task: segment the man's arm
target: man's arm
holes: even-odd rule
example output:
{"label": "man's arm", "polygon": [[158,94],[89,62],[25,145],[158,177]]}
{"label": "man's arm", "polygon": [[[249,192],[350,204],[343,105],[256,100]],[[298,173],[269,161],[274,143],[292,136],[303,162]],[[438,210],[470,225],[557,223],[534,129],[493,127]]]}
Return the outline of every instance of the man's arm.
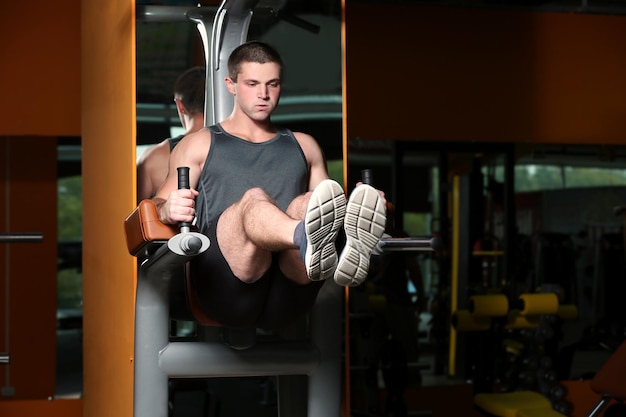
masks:
{"label": "man's arm", "polygon": [[170,154],[169,143],[165,140],[158,144],[152,146],[148,148],[141,154],[137,160],[137,202],[153,197],[161,184],[166,178],[168,171],[168,163]]}
{"label": "man's arm", "polygon": [[324,154],[317,141],[311,136],[307,134],[299,132],[294,132],[294,135],[298,141],[303,151],[309,167],[309,190],[313,189],[322,181],[329,178]]}
{"label": "man's arm", "polygon": [[[191,222],[195,216],[195,197],[199,194],[196,190],[202,168],[210,147],[210,132],[204,129],[187,136],[176,146],[170,156],[168,175],[153,199],[157,207],[160,221],[167,224],[174,224],[180,222]],[[178,189],[178,167],[189,167],[189,184],[192,189]]]}

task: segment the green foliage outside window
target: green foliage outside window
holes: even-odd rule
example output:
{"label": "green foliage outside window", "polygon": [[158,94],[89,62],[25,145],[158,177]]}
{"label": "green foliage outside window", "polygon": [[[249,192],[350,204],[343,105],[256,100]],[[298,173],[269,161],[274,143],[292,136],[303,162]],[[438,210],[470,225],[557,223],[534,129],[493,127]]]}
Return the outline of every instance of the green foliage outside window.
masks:
{"label": "green foliage outside window", "polygon": [[58,237],[59,241],[78,240],[82,239],[82,179],[79,175],[74,177],[62,178],[58,180]]}
{"label": "green foliage outside window", "polygon": [[[75,177],[61,178],[58,181],[58,240],[61,245],[65,242],[80,242],[82,239],[82,179],[79,175]],[[82,271],[77,267],[70,266],[59,269],[57,277],[57,309],[81,308],[82,304]],[[59,258],[59,266],[64,260]]]}

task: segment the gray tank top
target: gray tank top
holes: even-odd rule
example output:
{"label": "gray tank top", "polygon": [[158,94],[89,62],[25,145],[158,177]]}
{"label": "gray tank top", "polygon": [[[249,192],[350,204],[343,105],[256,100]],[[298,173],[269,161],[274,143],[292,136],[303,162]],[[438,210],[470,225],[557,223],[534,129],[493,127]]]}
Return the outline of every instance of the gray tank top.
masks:
{"label": "gray tank top", "polygon": [[199,194],[196,200],[197,224],[201,231],[206,231],[211,222],[217,218],[224,210],[241,198],[245,191],[255,187],[264,189],[284,211],[295,197],[307,191],[309,178],[308,165],[302,149],[290,129],[279,128],[275,137],[262,143],[252,143],[225,132],[219,124],[208,127],[211,133],[211,143],[208,155],[199,179],[197,190]]}

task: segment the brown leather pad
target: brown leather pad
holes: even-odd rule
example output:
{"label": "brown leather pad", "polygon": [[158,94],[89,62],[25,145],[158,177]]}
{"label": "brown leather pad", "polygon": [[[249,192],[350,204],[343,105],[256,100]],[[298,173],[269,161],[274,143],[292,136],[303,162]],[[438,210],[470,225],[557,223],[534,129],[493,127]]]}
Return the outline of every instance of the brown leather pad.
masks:
{"label": "brown leather pad", "polygon": [[151,199],[146,199],[141,201],[138,205],[127,217],[124,222],[125,231],[126,235],[127,247],[131,255],[137,256],[144,247],[150,243],[157,242],[165,242],[178,233],[178,225],[168,225],[160,222],[158,216],[155,203]]}

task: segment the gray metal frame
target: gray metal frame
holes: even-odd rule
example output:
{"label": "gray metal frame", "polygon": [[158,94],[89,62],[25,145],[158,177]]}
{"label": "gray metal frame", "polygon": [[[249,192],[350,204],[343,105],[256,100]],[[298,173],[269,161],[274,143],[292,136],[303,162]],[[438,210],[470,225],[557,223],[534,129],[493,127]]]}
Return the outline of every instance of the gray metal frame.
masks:
{"label": "gray metal frame", "polygon": [[[135,323],[135,352],[134,417],[166,417],[168,413],[168,378],[282,375],[309,375],[307,416],[312,417],[331,417],[340,415],[341,405],[342,288],[329,281],[322,288],[310,316],[311,328],[311,341],[276,341],[257,344],[249,349],[235,350],[220,342],[191,341],[187,342],[169,342],[169,294],[170,281],[174,273],[193,257],[207,248],[209,244],[195,245],[185,244],[185,235],[195,235],[208,241],[205,236],[194,233],[181,233],[162,246],[140,266],[138,278]],[[281,409],[295,409],[300,406],[289,403],[289,399],[280,398]],[[293,414],[286,414],[279,409],[279,416]]]}

